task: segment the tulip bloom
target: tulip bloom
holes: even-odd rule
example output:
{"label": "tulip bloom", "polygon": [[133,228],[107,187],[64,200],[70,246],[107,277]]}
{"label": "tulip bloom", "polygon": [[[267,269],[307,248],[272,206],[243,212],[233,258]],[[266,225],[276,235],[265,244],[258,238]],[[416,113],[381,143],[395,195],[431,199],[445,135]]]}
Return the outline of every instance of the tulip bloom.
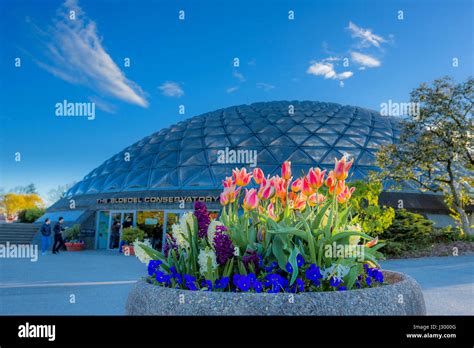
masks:
{"label": "tulip bloom", "polygon": [[276,191],[276,195],[283,201],[285,200],[287,193],[287,188],[285,182],[285,180],[277,176],[276,175],[273,179],[273,185]]}
{"label": "tulip bloom", "polygon": [[335,176],[334,171],[330,171],[326,179],[325,184],[329,189],[329,190],[331,194],[336,183],[336,179]]}
{"label": "tulip bloom", "polygon": [[[227,203],[234,203],[239,193],[241,188],[236,189],[235,185],[231,185],[230,187],[225,188],[222,194],[226,195],[227,199]],[[222,203],[222,198],[221,201]],[[225,199],[224,201],[226,201]]]}
{"label": "tulip bloom", "polygon": [[309,196],[314,193],[313,189],[310,186],[308,181],[306,177],[304,177],[302,181],[301,190],[302,194],[303,194],[308,197]]}
{"label": "tulip bloom", "polygon": [[267,213],[268,215],[271,219],[276,220],[277,218],[274,212],[274,207],[273,203],[270,203],[267,208]]}
{"label": "tulip bloom", "polygon": [[233,177],[226,177],[226,179],[222,181],[223,187],[226,188],[231,186],[235,184],[235,181],[234,183]]}
{"label": "tulip bloom", "polygon": [[253,176],[254,180],[257,185],[260,185],[265,178],[264,179],[264,174],[262,170],[259,168],[255,168],[253,171]]}
{"label": "tulip bloom", "polygon": [[307,176],[308,182],[310,187],[314,189],[318,189],[323,185],[324,181],[324,176],[326,172],[326,170],[321,171],[320,167],[315,169],[311,168]]}
{"label": "tulip bloom", "polygon": [[262,185],[258,191],[258,195],[259,199],[263,200],[267,200],[272,198],[275,194],[276,191],[275,188],[268,184],[269,185],[263,186]]}
{"label": "tulip bloom", "polygon": [[339,180],[345,180],[348,176],[348,172],[353,163],[353,158],[350,162],[346,162],[346,156],[344,155],[339,161],[335,158],[335,167],[334,171],[335,175],[335,178]]}
{"label": "tulip bloom", "polygon": [[294,202],[294,209],[296,209],[302,211],[306,208],[306,197],[300,194]]}
{"label": "tulip bloom", "polygon": [[345,185],[345,181],[341,180],[339,180],[336,185],[335,185],[330,188],[329,187],[329,192],[331,195],[335,191],[336,196],[342,193],[346,187]]}
{"label": "tulip bloom", "polygon": [[246,168],[239,169],[237,168],[233,170],[233,177],[235,181],[235,182],[238,186],[243,187],[247,186],[249,184],[252,177],[252,175],[251,173],[247,173]]}
{"label": "tulip bloom", "polygon": [[355,187],[350,188],[350,189],[346,186],[343,191],[339,194],[338,194],[337,198],[338,202],[342,204],[351,198],[352,194],[355,190]]}
{"label": "tulip bloom", "polygon": [[227,192],[222,192],[220,195],[220,203],[222,206],[226,206],[229,202],[229,198],[227,194],[225,193]]}
{"label": "tulip bloom", "polygon": [[254,188],[250,190],[246,189],[246,193],[244,198],[243,205],[244,210],[249,211],[256,209],[258,206],[259,201],[256,190]]}
{"label": "tulip bloom", "polygon": [[367,243],[366,244],[365,246],[369,248],[371,248],[371,247],[376,245],[378,242],[378,235],[376,238],[372,240]]}
{"label": "tulip bloom", "polygon": [[291,190],[296,193],[300,191],[301,189],[302,184],[302,180],[299,178],[295,180],[291,185]]}
{"label": "tulip bloom", "polygon": [[285,180],[290,180],[291,178],[291,162],[289,161],[285,161],[282,166],[282,178]]}
{"label": "tulip bloom", "polygon": [[324,202],[326,198],[324,195],[317,193],[315,193],[308,197],[308,202],[310,206],[315,206]]}

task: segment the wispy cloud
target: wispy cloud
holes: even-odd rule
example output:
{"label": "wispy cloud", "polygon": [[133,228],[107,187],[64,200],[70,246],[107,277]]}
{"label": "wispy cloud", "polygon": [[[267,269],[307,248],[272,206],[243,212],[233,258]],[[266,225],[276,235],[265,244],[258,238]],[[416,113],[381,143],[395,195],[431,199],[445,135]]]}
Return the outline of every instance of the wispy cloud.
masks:
{"label": "wispy cloud", "polygon": [[[38,65],[55,76],[72,84],[86,86],[97,93],[115,98],[125,102],[138,105],[142,107],[147,107],[148,103],[142,90],[137,84],[127,78],[123,72],[114,62],[102,45],[102,40],[99,36],[96,23],[87,17],[75,0],[67,0],[57,12],[57,17],[54,21],[54,25],[48,28],[45,33],[49,38],[45,43],[46,47],[45,60],[36,60]],[[71,10],[75,11],[75,19],[70,19],[69,15]]]}
{"label": "wispy cloud", "polygon": [[233,76],[239,80],[241,82],[245,82],[246,80],[245,76],[241,73],[235,70],[233,72]]}
{"label": "wispy cloud", "polygon": [[236,91],[241,87],[238,86],[233,86],[226,89],[227,94],[228,93],[232,93]]}
{"label": "wispy cloud", "polygon": [[350,53],[353,61],[359,65],[370,68],[378,67],[381,65],[381,61],[372,56],[353,51]]}
{"label": "wispy cloud", "polygon": [[178,98],[184,95],[184,92],[179,83],[171,81],[165,81],[159,88],[161,91],[163,95],[170,97],[176,97]]}
{"label": "wispy cloud", "polygon": [[351,36],[358,39],[360,47],[367,47],[371,46],[380,47],[382,43],[388,42],[382,36],[374,34],[371,29],[365,29],[358,26],[350,21],[347,29],[351,32]]}
{"label": "wispy cloud", "polygon": [[326,79],[344,80],[349,78],[353,76],[353,71],[346,71],[339,73],[335,72],[334,64],[323,60],[319,62],[316,61],[312,61],[311,64],[307,70],[307,73],[317,76],[322,76]]}
{"label": "wispy cloud", "polygon": [[257,84],[256,82],[256,87],[260,89],[263,89],[265,91],[269,91],[275,88],[275,86],[274,85],[262,82],[258,82]]}

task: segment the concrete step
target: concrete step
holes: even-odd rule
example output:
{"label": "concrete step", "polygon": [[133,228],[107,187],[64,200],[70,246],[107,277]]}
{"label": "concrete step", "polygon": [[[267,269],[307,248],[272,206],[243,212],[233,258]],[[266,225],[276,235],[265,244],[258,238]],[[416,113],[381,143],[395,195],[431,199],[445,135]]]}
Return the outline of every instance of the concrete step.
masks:
{"label": "concrete step", "polygon": [[35,224],[19,223],[0,223],[0,243],[4,244],[6,242],[22,244],[27,244],[32,242],[36,234],[38,233],[40,226]]}

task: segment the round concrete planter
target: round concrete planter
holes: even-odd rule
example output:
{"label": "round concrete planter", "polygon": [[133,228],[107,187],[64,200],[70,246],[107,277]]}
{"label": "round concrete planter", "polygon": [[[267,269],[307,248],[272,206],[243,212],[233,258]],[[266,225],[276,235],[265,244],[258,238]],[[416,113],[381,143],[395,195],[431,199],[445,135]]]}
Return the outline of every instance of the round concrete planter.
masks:
{"label": "round concrete planter", "polygon": [[372,288],[348,291],[312,292],[299,294],[279,293],[232,293],[180,290],[162,287],[150,284],[143,280],[139,280],[129,295],[126,305],[126,315],[268,315],[305,315],[312,316],[343,315],[426,315],[426,310],[423,295],[420,287],[414,279],[404,274],[390,271],[383,271],[384,275],[388,285]]}

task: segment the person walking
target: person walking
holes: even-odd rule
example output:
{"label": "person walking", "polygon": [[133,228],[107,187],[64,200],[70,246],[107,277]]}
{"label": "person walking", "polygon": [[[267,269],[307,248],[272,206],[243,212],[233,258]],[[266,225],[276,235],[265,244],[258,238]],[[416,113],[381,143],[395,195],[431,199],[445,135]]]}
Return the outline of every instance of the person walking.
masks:
{"label": "person walking", "polygon": [[65,246],[64,239],[63,241],[62,233],[65,229],[62,225],[64,221],[63,217],[59,217],[58,221],[55,225],[53,229],[54,233],[54,240],[52,252],[54,254],[59,253],[60,248]]}
{"label": "person walking", "polygon": [[120,221],[115,221],[112,226],[111,228],[111,232],[109,248],[112,249],[118,248],[117,247],[119,243],[120,235],[121,224]]}
{"label": "person walking", "polygon": [[46,250],[49,248],[51,240],[51,231],[50,220],[51,219],[47,218],[46,219],[42,225],[40,230],[41,236],[42,255],[46,255]]}

